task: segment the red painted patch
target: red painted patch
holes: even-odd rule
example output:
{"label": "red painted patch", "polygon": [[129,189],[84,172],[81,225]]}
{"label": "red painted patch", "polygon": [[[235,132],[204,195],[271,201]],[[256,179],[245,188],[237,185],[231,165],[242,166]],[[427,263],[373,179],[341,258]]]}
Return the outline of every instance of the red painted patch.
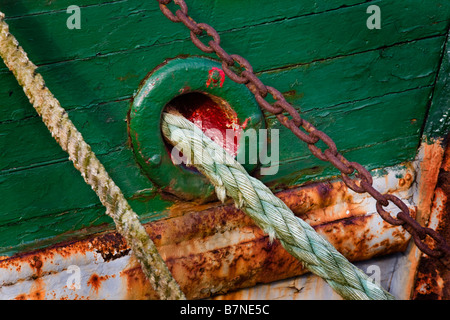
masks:
{"label": "red painted patch", "polygon": [[215,67],[212,67],[210,71],[209,69],[208,79],[206,82],[206,87],[209,87],[211,84],[212,82],[213,86],[217,86],[217,82],[218,83],[220,79],[220,84],[219,82],[220,87],[222,87],[225,79],[225,76],[224,71],[219,68]]}

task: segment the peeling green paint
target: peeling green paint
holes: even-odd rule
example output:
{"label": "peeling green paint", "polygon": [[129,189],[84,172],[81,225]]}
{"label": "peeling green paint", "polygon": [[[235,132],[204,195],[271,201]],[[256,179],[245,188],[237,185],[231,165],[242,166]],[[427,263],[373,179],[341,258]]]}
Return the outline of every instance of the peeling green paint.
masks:
{"label": "peeling green paint", "polygon": [[[195,172],[173,164],[164,142],[161,131],[161,115],[163,110],[170,101],[179,96],[191,92],[199,92],[221,100],[227,105],[222,108],[231,108],[241,120],[240,126],[245,119],[249,119],[247,129],[258,130],[265,127],[262,119],[263,115],[251,92],[244,85],[235,83],[229,79],[217,86],[209,85],[208,80],[210,76],[209,72],[215,68],[221,68],[220,64],[209,59],[194,57],[170,60],[149,75],[137,94],[130,108],[129,127],[130,138],[137,161],[146,175],[162,189],[188,200],[199,198],[206,199],[214,195],[214,188],[207,178]],[[250,171],[256,166],[247,164],[246,169]],[[156,157],[158,161],[153,161]]]}

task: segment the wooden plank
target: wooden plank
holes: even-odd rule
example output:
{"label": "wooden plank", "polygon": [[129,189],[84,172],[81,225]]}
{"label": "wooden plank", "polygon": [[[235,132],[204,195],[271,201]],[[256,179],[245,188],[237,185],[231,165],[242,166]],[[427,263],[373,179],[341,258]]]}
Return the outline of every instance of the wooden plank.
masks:
{"label": "wooden plank", "polygon": [[[400,43],[437,35],[444,34],[448,28],[449,3],[437,1],[430,5],[417,0],[403,1],[386,1],[373,1],[383,6],[384,27],[380,30],[368,30],[365,25],[367,17],[365,11],[367,4],[357,5],[321,13],[233,30],[223,33],[222,42],[226,50],[246,56],[257,71],[261,71],[328,58],[373,50]],[[77,107],[124,98],[132,95],[145,75],[165,59],[184,54],[191,55],[201,54],[188,39],[149,46],[135,41],[129,50],[93,57],[42,66],[39,70],[43,75],[48,86],[61,101],[65,108]],[[0,93],[1,108],[0,121],[23,118],[34,114],[28,105],[20,88],[16,85],[10,73],[0,73],[0,86],[8,88]],[[92,42],[78,43],[74,40],[60,40],[67,42],[65,46],[61,46],[66,53],[93,47],[102,42],[97,39]],[[47,49],[40,54],[33,52],[32,46],[25,46],[34,62],[47,55]],[[51,47],[52,43],[40,42],[32,45],[37,48]],[[72,37],[67,35],[57,39],[69,39]],[[92,55],[103,51],[97,48]],[[146,32],[144,37],[154,39],[154,34],[150,38]],[[284,38],[282,34],[289,34],[289,39]],[[122,38],[114,42],[124,42]],[[115,41],[108,39],[107,43]],[[354,27],[361,24],[361,28]]]}
{"label": "wooden plank", "polygon": [[95,228],[95,226],[108,223],[111,228],[111,218],[106,215],[104,207],[100,205],[88,208],[71,210],[65,212],[16,221],[0,226],[0,231],[2,235],[0,251],[1,256],[9,255],[29,249],[30,247],[37,248],[42,248],[54,243],[76,238],[73,233],[76,232],[79,237],[86,234],[87,227],[91,227],[88,232],[103,231],[104,228]]}
{"label": "wooden plank", "polygon": [[[387,48],[381,52],[372,51],[284,69],[279,69],[260,74],[261,79],[267,84],[277,87],[307,117],[320,119],[334,112],[329,109],[336,105],[337,110],[360,108],[357,104],[349,104],[344,107],[340,105],[355,101],[360,101],[373,97],[380,97],[387,94],[406,91],[431,85],[434,81],[443,37],[437,37],[408,43]],[[0,123],[0,145],[5,146],[0,162],[0,170],[14,170],[66,158],[66,155],[54,141],[39,118],[34,117],[25,120]],[[96,105],[86,108],[77,108],[69,111],[69,115],[96,153],[103,154],[127,144],[126,116],[130,103],[130,99]],[[294,148],[294,155],[288,150],[282,152],[282,156],[294,157],[304,153],[304,148]],[[334,127],[326,127],[328,133],[333,135]],[[321,112],[308,115],[310,110],[321,110]],[[408,115],[409,111],[402,108],[402,112]],[[396,115],[396,111],[391,109],[392,116]],[[415,127],[421,124],[416,120]],[[363,144],[365,138],[358,140]],[[269,116],[267,121],[272,122]]]}
{"label": "wooden plank", "polygon": [[[42,215],[54,214],[70,210],[88,207],[99,204],[97,196],[84,181],[79,173],[68,160],[63,162],[20,171],[0,176],[0,187],[5,204],[0,208],[0,224],[8,223]],[[139,215],[149,209],[154,203],[147,203],[148,197],[153,196],[154,186],[146,177],[142,175],[138,166],[134,161],[132,152],[126,148],[98,157],[108,172],[127,198],[132,197],[143,202],[137,209]]]}
{"label": "wooden plank", "polygon": [[[204,0],[187,4],[194,19],[211,24],[223,35],[223,42],[228,50],[247,55],[248,51],[264,52],[253,61],[254,68],[258,70],[267,68],[265,58],[268,54],[278,58],[272,61],[282,67],[287,64],[303,62],[372,49],[442,33],[447,28],[450,15],[450,5],[445,0],[434,0],[428,3],[418,0],[399,1],[391,0],[381,0],[364,3],[360,0],[346,1],[334,1],[321,7],[326,11],[315,8],[315,4],[309,4],[304,8],[291,0],[275,10],[273,3],[268,1],[247,3],[244,8],[252,14],[243,14],[244,7],[239,3],[222,2],[220,7],[214,6],[219,2],[211,2],[207,4]],[[98,55],[169,43],[189,39],[189,32],[183,25],[173,23],[163,16],[156,3],[131,0],[124,2],[115,2],[105,5],[84,7],[82,11],[82,27],[78,31],[66,28],[66,21],[69,15],[64,11],[60,11],[8,20],[12,31],[36,64],[88,58]],[[383,27],[378,30],[369,30],[366,26],[367,15],[366,10],[370,4],[379,5],[383,14]]]}
{"label": "wooden plank", "polygon": [[[43,14],[7,19],[13,33],[30,55],[35,56],[34,62],[38,64],[91,57],[96,55],[128,50],[138,47],[150,46],[189,38],[189,31],[181,24],[171,23],[161,12],[157,3],[153,1],[128,0],[109,3],[102,5],[80,6],[81,22],[81,29],[77,30],[66,28],[66,21],[70,15],[64,10],[59,10]],[[252,0],[245,3],[245,8],[254,8],[253,13],[249,15],[240,2],[208,1],[188,1],[189,12],[203,21],[212,24],[219,31],[227,31],[231,29],[244,29],[250,26],[264,24],[272,22],[336,9],[340,7],[363,3],[365,0],[337,0],[329,1],[325,4],[306,3],[300,7],[295,0],[288,0],[275,10],[273,2]],[[172,4],[168,6],[174,10],[178,7]],[[57,7],[64,9],[63,5],[58,3]],[[232,17],[233,25],[229,24]]]}
{"label": "wooden plank", "polygon": [[[253,12],[243,10],[242,2],[236,1],[220,1],[188,0],[189,12],[205,14],[212,20],[216,20],[222,16],[224,12],[234,12],[239,14],[235,19],[236,23],[249,24],[249,21],[258,21],[259,17],[264,15],[279,19],[321,12],[360,3],[367,2],[367,0],[332,0],[322,3],[305,2],[298,6],[298,2],[294,0],[286,1],[281,5],[274,7],[273,3],[254,0],[248,0],[245,4],[250,8],[259,8]],[[21,0],[19,4],[17,0],[3,0],[2,5],[2,9],[7,17],[21,17],[34,14],[50,13],[56,11],[65,11],[69,6],[74,4],[74,0],[43,1],[39,2],[34,0]],[[141,2],[137,0],[80,0],[75,3],[82,9],[89,6],[104,5],[104,6],[121,2],[130,7],[140,4],[142,9],[151,12],[159,10],[158,4],[154,2]],[[170,3],[169,8],[175,8],[177,7]]]}
{"label": "wooden plank", "polygon": [[[4,146],[0,160],[0,169],[22,170],[32,165],[41,165],[49,162],[67,159],[67,155],[51,136],[48,130],[39,117],[33,117],[19,121],[0,124],[0,145]],[[69,112],[69,117],[78,129],[97,155],[105,154],[112,151],[116,150],[120,147],[125,147],[128,139],[126,118],[130,103],[130,99],[97,105],[87,109],[74,109]]]}
{"label": "wooden plank", "polygon": [[[322,119],[319,128],[332,128],[337,145],[343,145],[342,151],[351,150],[367,156],[356,158],[364,165],[383,167],[388,160],[398,163],[414,156],[414,151],[406,147],[411,144],[417,146],[419,132],[430,89],[430,87],[374,99],[344,106]],[[0,210],[0,223],[8,223],[16,220],[81,208],[98,204],[98,199],[69,161],[66,161],[0,175],[0,191],[5,200]],[[151,194],[153,186],[141,172],[133,157],[131,150],[125,149],[108,153],[100,158],[108,171],[127,197],[137,196],[141,190],[148,190]],[[280,170],[276,175],[265,177],[267,183],[274,180],[298,182],[297,176],[314,167],[326,168],[320,160],[313,160],[303,142],[288,138],[292,134],[283,130],[279,135],[286,140],[280,140]],[[384,144],[384,150],[371,153],[365,149]],[[404,137],[402,149],[398,144],[390,145],[390,141]],[[328,173],[313,171],[315,176],[322,177]],[[364,132],[363,138],[356,138],[355,132]],[[388,124],[391,128],[386,131],[386,127],[379,124]],[[321,118],[317,115],[310,118],[317,119]],[[272,128],[279,128],[276,124],[272,124]],[[415,103],[416,108],[411,108],[412,103]],[[374,118],[373,114],[379,114],[378,118]],[[418,119],[411,123],[411,118]],[[349,140],[348,135],[355,138]],[[322,111],[315,111],[320,115]]]}
{"label": "wooden plank", "polygon": [[[53,213],[47,215],[30,218],[24,218],[14,222],[0,225],[0,241],[2,245],[0,247],[0,256],[8,256],[18,252],[21,252],[33,249],[43,248],[53,244],[65,241],[72,241],[76,239],[80,239],[92,234],[109,230],[113,230],[115,226],[112,220],[105,212],[105,208],[100,204],[89,207],[78,209],[69,210],[55,214]],[[134,210],[141,212],[141,222],[144,223],[166,217],[166,209],[171,203],[156,196],[152,201],[144,204],[142,200],[127,199]]]}
{"label": "wooden plank", "polygon": [[[296,159],[285,163],[279,167],[278,177],[271,175],[259,176],[257,177],[275,191],[309,182],[324,180],[338,176],[339,172],[330,164],[322,161],[312,156],[308,156],[302,159]],[[396,165],[403,162],[413,160],[417,147],[417,143],[410,137],[404,137],[395,139],[379,144],[375,144],[362,149],[354,149],[341,152],[344,156],[353,161],[360,163],[369,169],[373,169]]]}
{"label": "wooden plank", "polygon": [[[418,145],[421,128],[431,92],[431,87],[424,88],[372,98],[366,100],[348,103],[324,110],[313,110],[303,114],[303,118],[309,121],[319,129],[326,133],[333,139],[340,150],[349,150],[387,141],[400,137],[410,136],[417,136],[414,142]],[[299,139],[291,139],[287,137],[296,137],[287,129],[278,123],[276,119],[271,118],[271,129],[278,129],[280,138],[280,162],[282,163],[287,160],[303,157],[310,154],[304,142]],[[318,142],[317,146],[324,147]]]}
{"label": "wooden plank", "polygon": [[314,109],[328,108],[335,105],[381,96],[390,93],[398,92],[430,85],[434,83],[441,53],[446,38],[441,36],[389,47],[379,50],[319,61],[308,64],[259,73],[260,78],[265,84],[276,87],[299,111],[304,112]]}

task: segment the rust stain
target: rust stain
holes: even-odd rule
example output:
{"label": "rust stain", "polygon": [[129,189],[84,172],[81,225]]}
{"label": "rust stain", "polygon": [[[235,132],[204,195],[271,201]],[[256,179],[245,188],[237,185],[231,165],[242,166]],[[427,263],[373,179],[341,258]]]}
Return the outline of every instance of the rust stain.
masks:
{"label": "rust stain", "polygon": [[293,101],[301,99],[304,97],[304,93],[302,92],[298,93],[297,90],[293,89],[294,90],[288,90],[290,91],[283,92],[283,94],[288,100]]}
{"label": "rust stain", "polygon": [[[170,270],[188,299],[197,299],[227,292],[231,289],[242,288],[254,285],[258,283],[266,283],[304,272],[300,262],[295,259],[282,248],[278,241],[270,242],[267,236],[263,235],[254,241],[239,244],[235,246],[229,246],[212,250],[198,254],[191,254],[175,259],[167,258],[166,262]],[[148,283],[140,267],[135,266],[121,272],[121,276],[124,280],[128,289],[126,299],[153,299],[157,297]]]}
{"label": "rust stain", "polygon": [[[241,211],[235,208],[234,203],[188,204],[178,203],[170,208],[169,218],[155,221],[144,225],[146,230],[158,248],[169,269],[189,299],[199,299],[262,283],[267,283],[299,275],[306,272],[299,261],[294,258],[276,241],[270,242],[268,237]],[[342,182],[334,183],[314,183],[304,187],[285,190],[277,194],[293,211],[298,216],[304,219],[329,240],[337,249],[353,261],[367,259],[380,254],[403,251],[407,242],[402,232],[387,225],[380,228],[385,231],[393,231],[393,239],[376,241],[376,235],[370,232],[373,215],[368,216],[364,207],[352,202],[352,197]],[[130,250],[122,236],[116,232],[108,232],[91,238],[73,242],[66,242],[41,250],[19,255],[0,261],[0,268],[17,269],[24,263],[28,263],[32,269],[35,276],[35,285],[32,291],[18,295],[17,299],[45,298],[45,285],[41,280],[47,266],[57,255],[67,258],[92,252],[101,256],[106,263],[130,254]],[[117,273],[122,281],[125,299],[156,299],[157,295],[150,286],[135,258],[131,255],[127,267]],[[93,294],[98,295],[104,283],[110,276],[103,276],[95,273],[90,276],[88,283]],[[226,236],[234,242],[221,241]],[[334,209],[330,205],[342,203]],[[90,298],[79,296],[80,300]]]}
{"label": "rust stain", "polygon": [[420,196],[417,204],[418,212],[418,217],[417,219],[420,224],[425,225],[428,220],[432,203],[433,196],[435,189],[439,172],[445,152],[440,143],[436,143],[429,145],[425,143],[423,146],[423,158],[420,164],[419,172],[421,172],[421,180],[418,186],[418,190],[417,191]]}
{"label": "rust stain", "polygon": [[[450,270],[440,263],[432,259],[425,255],[423,255],[418,265],[416,279],[412,296],[412,299],[419,300],[450,300]],[[448,145],[445,151],[445,156],[439,171],[436,188],[434,192],[434,196],[431,211],[437,221],[436,231],[440,233],[450,243],[450,145]],[[432,247],[433,243],[427,243]]]}
{"label": "rust stain", "polygon": [[140,266],[135,266],[120,272],[120,278],[124,281],[126,290],[125,300],[139,300],[158,299],[158,295],[152,288],[149,284]]}
{"label": "rust stain", "polygon": [[127,245],[124,239],[120,234],[116,233],[108,233],[96,239],[95,243],[91,243],[96,247],[96,252],[101,254],[102,258],[106,261],[114,260],[128,254],[130,250]]}
{"label": "rust stain", "polygon": [[34,269],[35,273],[35,274],[37,277],[41,276],[42,272],[42,265],[43,267],[42,257],[36,255],[34,256],[33,256],[30,262],[30,266]]}
{"label": "rust stain", "polygon": [[404,179],[408,182],[412,181],[413,178],[411,174],[409,173],[406,174]]}
{"label": "rust stain", "polygon": [[[160,248],[165,257],[166,264],[188,299],[199,299],[225,293],[231,290],[254,286],[259,283],[268,283],[302,274],[306,272],[301,263],[288,253],[277,240],[270,242],[269,237],[255,230],[257,237],[253,240],[197,253],[188,252],[180,256],[171,256],[170,252],[179,251],[171,245],[170,249]],[[370,227],[372,216],[366,216],[340,220],[316,227],[315,229],[329,240],[337,250],[341,252],[353,261],[368,259],[386,252],[395,252],[404,250],[407,244],[402,233],[398,231],[399,237],[387,240],[380,241],[371,248],[366,244],[377,236],[370,233]],[[142,299],[155,296],[139,267],[136,265],[122,272],[121,276],[125,279],[127,287],[127,299]],[[186,242],[177,244],[180,250],[192,244]],[[396,229],[386,223],[382,228],[391,229]]]}

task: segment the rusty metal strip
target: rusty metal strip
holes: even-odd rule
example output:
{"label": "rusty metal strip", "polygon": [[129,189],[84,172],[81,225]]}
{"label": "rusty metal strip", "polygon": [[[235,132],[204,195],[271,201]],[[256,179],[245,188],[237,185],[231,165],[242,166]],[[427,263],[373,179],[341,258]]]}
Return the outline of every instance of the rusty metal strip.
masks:
{"label": "rusty metal strip", "polygon": [[[427,299],[438,300],[450,300],[450,271],[426,256],[422,256],[418,268],[412,299],[421,300]],[[443,161],[438,174],[438,180],[433,199],[429,221],[429,227],[433,228],[450,240],[450,143],[446,149]]]}
{"label": "rusty metal strip", "polygon": [[[375,265],[381,269],[381,284],[399,299],[450,299],[450,273],[442,265],[438,267],[417,248],[411,241],[406,250],[389,256],[377,257],[360,262],[355,265],[363,270]],[[425,225],[440,232],[450,240],[449,205],[448,172],[450,172],[450,146],[445,150],[440,140],[432,144],[422,143],[414,164],[416,176],[411,187],[413,194],[412,201],[416,207],[416,218]],[[342,299],[328,288],[321,279],[313,275],[304,275],[268,284],[261,284],[257,286],[236,291],[227,294],[216,296],[214,299]],[[400,185],[407,181],[400,180]],[[446,152],[443,162],[444,152]]]}
{"label": "rusty metal strip", "polygon": [[[179,204],[170,208],[170,218],[144,225],[174,277],[188,298],[203,298],[241,288],[249,287],[261,282],[266,283],[299,275],[305,272],[300,263],[286,252],[277,241],[270,243],[268,238],[251,220],[230,203],[211,207],[198,207]],[[156,298],[156,294],[147,283],[138,263],[132,256],[123,238],[114,232],[97,235],[89,239],[59,245],[19,255],[0,261],[0,298],[7,299],[132,299]],[[364,260],[376,256],[405,250],[410,237],[403,228],[390,225],[381,219],[375,212],[375,200],[368,195],[355,193],[347,188],[343,182],[321,182],[298,188],[283,191],[277,194],[297,215],[309,223],[351,261]],[[394,193],[405,201],[413,199],[413,184],[415,173],[410,165],[405,167],[384,169],[385,174],[374,179],[374,184],[384,192]],[[80,277],[80,289],[71,289],[68,283],[74,269],[78,270]]]}

